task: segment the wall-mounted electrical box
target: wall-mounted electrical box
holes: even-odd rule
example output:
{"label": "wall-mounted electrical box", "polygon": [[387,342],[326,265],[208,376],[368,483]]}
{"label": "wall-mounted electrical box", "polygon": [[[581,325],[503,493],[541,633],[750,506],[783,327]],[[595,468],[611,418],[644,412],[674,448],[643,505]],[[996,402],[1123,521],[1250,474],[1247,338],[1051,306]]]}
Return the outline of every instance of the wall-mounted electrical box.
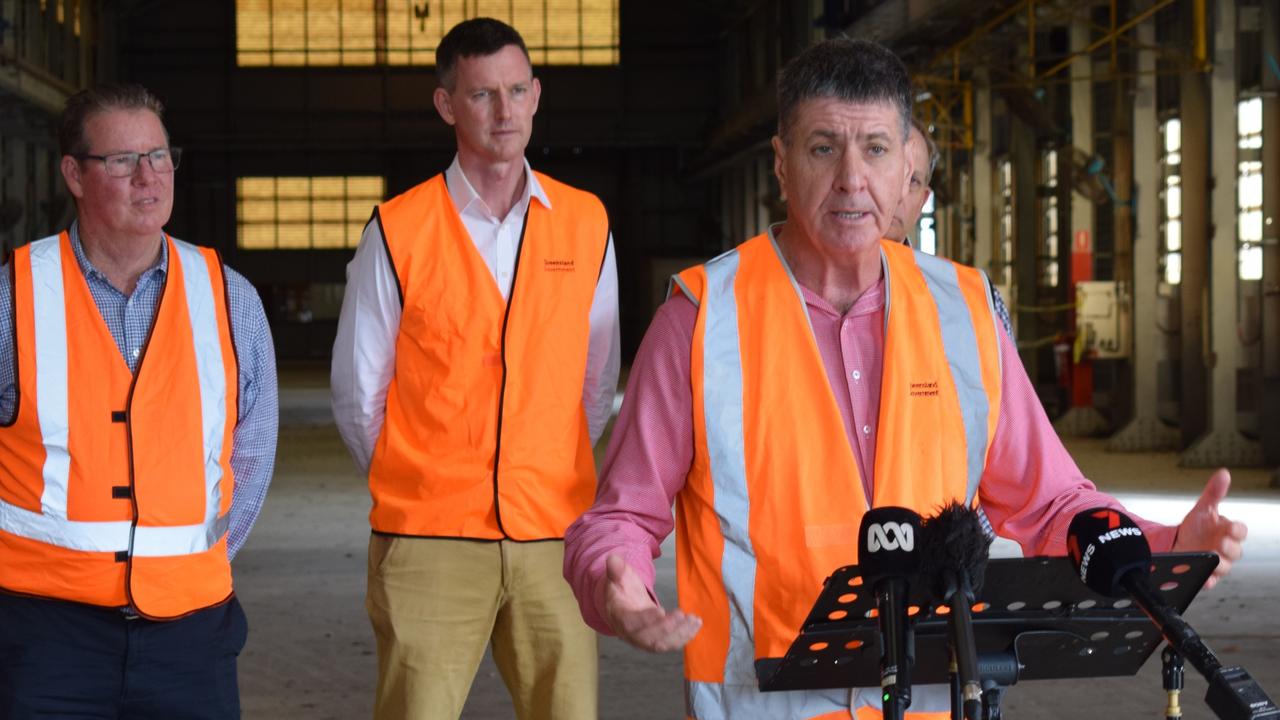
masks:
{"label": "wall-mounted electrical box", "polygon": [[1077,308],[1076,315],[1077,331],[1084,339],[1086,355],[1096,359],[1112,359],[1129,357],[1131,350],[1131,327],[1130,319],[1131,307],[1128,294],[1120,283],[1113,281],[1089,281],[1076,283]]}

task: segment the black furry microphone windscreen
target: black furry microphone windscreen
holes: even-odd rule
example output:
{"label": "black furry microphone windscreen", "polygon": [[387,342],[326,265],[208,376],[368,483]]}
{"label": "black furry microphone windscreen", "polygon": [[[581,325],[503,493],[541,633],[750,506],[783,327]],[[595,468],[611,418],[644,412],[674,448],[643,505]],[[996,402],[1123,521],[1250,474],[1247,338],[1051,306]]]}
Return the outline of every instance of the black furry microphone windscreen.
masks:
{"label": "black furry microphone windscreen", "polygon": [[985,534],[977,510],[954,502],[940,510],[936,516],[924,520],[922,527],[922,546],[920,577],[937,599],[945,601],[960,588],[960,577],[967,576],[969,585],[967,591],[975,596],[981,589],[989,556],[990,539]]}

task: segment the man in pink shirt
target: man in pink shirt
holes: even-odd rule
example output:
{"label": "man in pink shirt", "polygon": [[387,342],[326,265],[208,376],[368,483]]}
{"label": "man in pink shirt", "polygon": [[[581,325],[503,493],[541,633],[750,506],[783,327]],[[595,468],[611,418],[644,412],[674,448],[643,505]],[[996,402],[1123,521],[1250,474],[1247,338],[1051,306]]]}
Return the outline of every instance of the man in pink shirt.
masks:
{"label": "man in pink shirt", "polygon": [[[791,62],[779,79],[779,134],[773,139],[776,175],[788,206],[788,220],[771,228],[768,236],[796,292],[778,301],[801,303],[842,424],[811,422],[795,433],[802,448],[806,432],[848,443],[866,498],[881,497],[881,466],[875,458],[879,434],[928,436],[921,428],[884,426],[882,406],[897,401],[881,388],[890,331],[897,326],[888,313],[886,270],[907,252],[881,243],[911,175],[906,143],[910,114],[910,87],[904,66],[884,48],[869,42],[840,39],[817,44]],[[697,304],[683,284],[656,313],[635,359],[622,410],[605,459],[595,505],[566,532],[565,571],[589,625],[651,652],[675,650],[726,621],[659,606],[653,593],[654,557],[675,526],[671,506],[696,507],[690,484],[710,473],[703,450],[713,427],[741,419],[743,409],[695,392],[717,384],[704,372],[708,326],[706,303]],[[998,392],[988,386],[988,397],[998,398],[995,426],[977,472],[976,500],[995,532],[1019,542],[1026,554],[1064,555],[1067,526],[1077,511],[1101,505],[1120,506],[1084,478],[1051,428],[1007,334],[993,327],[983,351],[999,348]],[[711,682],[690,677],[691,656],[686,652],[686,694],[689,717],[879,717],[874,693],[758,693],[751,670],[752,596],[748,585],[744,603],[730,600],[725,611],[746,628],[746,653],[735,656],[732,646],[721,677]],[[1171,527],[1138,520],[1155,551],[1209,550],[1221,555],[1211,586],[1240,558],[1246,527],[1218,515],[1217,507],[1230,485],[1229,473],[1218,470],[1180,526]],[[750,528],[739,527],[716,505],[717,518],[678,516],[684,535],[718,525],[724,537],[726,565],[731,543],[759,551],[771,538],[756,537],[756,515]],[[681,600],[705,588],[685,586],[683,562],[700,550],[683,545],[677,555]],[[746,488],[739,500],[757,513],[786,512],[786,508],[755,508],[755,478],[738,478]],[[705,266],[708,275],[726,259],[748,263],[747,247],[761,248],[759,237]],[[746,353],[796,352],[790,349],[743,343],[741,365],[765,362]],[[910,288],[894,286],[893,307],[923,307]],[[897,360],[935,325],[897,340]],[[930,701],[919,692],[911,710],[938,711],[946,707]],[[817,588],[796,588],[795,604],[810,603]],[[915,253],[918,265],[951,264]],[[738,288],[738,296],[746,305],[754,288]],[[738,391],[732,377],[720,384],[731,393]],[[793,482],[798,492],[807,479],[798,473]],[[740,582],[725,569],[725,585]],[[709,279],[701,298],[715,291]]]}

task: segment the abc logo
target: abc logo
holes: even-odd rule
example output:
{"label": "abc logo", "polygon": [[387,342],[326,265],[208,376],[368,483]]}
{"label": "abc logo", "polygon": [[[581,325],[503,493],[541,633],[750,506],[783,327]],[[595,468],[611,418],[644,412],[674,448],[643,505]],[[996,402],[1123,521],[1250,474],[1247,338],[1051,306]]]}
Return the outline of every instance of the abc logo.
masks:
{"label": "abc logo", "polygon": [[911,552],[914,547],[914,533],[913,526],[908,523],[887,522],[873,524],[868,527],[867,547],[870,552],[889,551],[901,550],[905,552]]}

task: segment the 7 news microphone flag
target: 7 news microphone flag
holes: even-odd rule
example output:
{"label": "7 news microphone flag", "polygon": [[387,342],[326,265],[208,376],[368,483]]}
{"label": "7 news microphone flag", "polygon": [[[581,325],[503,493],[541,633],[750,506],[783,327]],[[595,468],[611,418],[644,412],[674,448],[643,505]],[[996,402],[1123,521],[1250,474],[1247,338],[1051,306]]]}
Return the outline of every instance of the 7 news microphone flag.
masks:
{"label": "7 news microphone flag", "polygon": [[1150,581],[1151,551],[1143,533],[1129,517],[1112,508],[1101,507],[1083,511],[1074,517],[1068,529],[1068,551],[1081,580],[1093,591],[1108,597],[1131,597],[1153,621],[1173,649],[1188,660],[1209,682],[1205,701],[1218,717],[1224,720],[1280,720],[1280,710],[1242,667],[1224,667],[1221,662]]}

